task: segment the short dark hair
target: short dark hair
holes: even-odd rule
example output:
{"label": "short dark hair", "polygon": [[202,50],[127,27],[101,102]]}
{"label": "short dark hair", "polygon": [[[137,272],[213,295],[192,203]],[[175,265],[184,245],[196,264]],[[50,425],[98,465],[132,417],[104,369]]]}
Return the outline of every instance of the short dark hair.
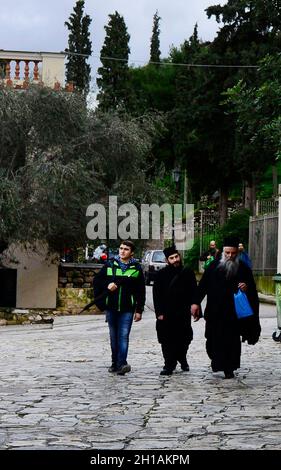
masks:
{"label": "short dark hair", "polygon": [[128,246],[131,250],[131,252],[134,252],[135,250],[135,244],[130,240],[124,240],[122,241],[121,241],[120,245],[122,244]]}

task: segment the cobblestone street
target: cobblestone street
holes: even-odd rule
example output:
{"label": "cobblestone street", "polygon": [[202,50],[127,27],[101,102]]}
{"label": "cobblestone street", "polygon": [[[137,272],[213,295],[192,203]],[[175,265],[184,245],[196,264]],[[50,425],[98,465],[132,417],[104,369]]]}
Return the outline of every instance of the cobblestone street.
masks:
{"label": "cobblestone street", "polygon": [[34,325],[2,327],[0,331],[1,364],[0,447],[4,449],[123,449],[127,450],[162,449],[184,450],[197,449],[250,449],[280,449],[281,433],[281,344],[273,341],[271,337],[276,325],[275,307],[261,304],[262,338],[256,346],[243,345],[242,366],[233,380],[223,380],[223,373],[212,374],[205,351],[204,320],[194,323],[194,338],[188,354],[190,372],[185,373],[178,369],[171,377],[159,377],[162,366],[160,347],[156,339],[154,313],[146,308],[142,322],[133,325],[129,354],[129,361],[132,367],[131,373],[124,376],[109,375],[107,368],[111,363],[107,327],[103,316],[60,317],[55,319],[54,327]]}

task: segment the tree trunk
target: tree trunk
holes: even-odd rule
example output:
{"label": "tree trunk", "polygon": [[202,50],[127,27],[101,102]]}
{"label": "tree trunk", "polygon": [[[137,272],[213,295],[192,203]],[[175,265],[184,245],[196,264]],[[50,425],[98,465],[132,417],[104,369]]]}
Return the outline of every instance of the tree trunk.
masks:
{"label": "tree trunk", "polygon": [[219,210],[220,226],[221,226],[227,221],[228,215],[228,189],[226,188],[220,188],[219,208]]}
{"label": "tree trunk", "polygon": [[256,215],[256,184],[253,178],[253,182],[245,181],[244,204],[245,209],[249,209],[252,215]]}

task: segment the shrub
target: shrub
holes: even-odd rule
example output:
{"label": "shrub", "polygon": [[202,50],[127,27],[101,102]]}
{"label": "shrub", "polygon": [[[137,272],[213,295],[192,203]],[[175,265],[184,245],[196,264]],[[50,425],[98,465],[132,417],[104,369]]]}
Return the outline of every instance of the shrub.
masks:
{"label": "shrub", "polygon": [[219,229],[217,239],[217,245],[222,246],[224,238],[230,236],[234,236],[239,238],[246,248],[248,244],[249,234],[249,223],[250,211],[247,209],[242,209],[238,212],[234,213],[224,225]]}

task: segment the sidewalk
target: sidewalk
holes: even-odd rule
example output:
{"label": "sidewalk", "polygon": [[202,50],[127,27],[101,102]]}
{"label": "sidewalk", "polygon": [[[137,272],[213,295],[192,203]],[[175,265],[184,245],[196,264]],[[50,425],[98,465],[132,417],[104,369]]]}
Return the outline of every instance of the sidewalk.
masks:
{"label": "sidewalk", "polygon": [[243,344],[242,366],[234,380],[223,380],[223,373],[212,374],[205,351],[204,330],[204,320],[194,323],[194,340],[191,345],[189,354],[190,372],[186,373],[178,370],[170,377],[159,377],[162,366],[160,347],[156,339],[154,313],[147,309],[142,321],[133,325],[130,344],[129,362],[132,366],[132,372],[123,377],[110,374],[106,371],[110,361],[107,326],[103,316],[60,317],[55,320],[53,329],[35,325],[4,327],[0,328],[1,380],[0,426],[0,449],[82,449],[123,449],[127,450],[164,449],[178,450],[205,449],[280,449],[281,434],[280,421],[281,403],[280,399],[281,353],[281,344],[273,341],[271,335],[277,325],[273,307],[267,306],[271,314],[266,318],[262,318],[263,333],[260,342],[254,347]]}

